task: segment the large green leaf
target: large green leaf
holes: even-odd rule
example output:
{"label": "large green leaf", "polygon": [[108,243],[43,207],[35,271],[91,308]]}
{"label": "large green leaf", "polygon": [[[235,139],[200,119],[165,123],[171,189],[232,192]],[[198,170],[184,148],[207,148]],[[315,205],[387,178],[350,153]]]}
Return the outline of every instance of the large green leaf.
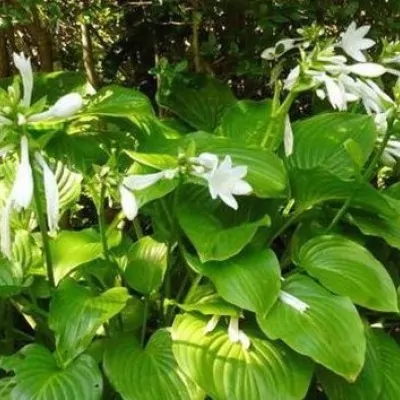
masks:
{"label": "large green leaf", "polygon": [[157,241],[150,236],[146,236],[135,242],[129,250],[127,256],[127,265],[125,271],[125,278],[129,286],[141,293],[148,295],[157,290],[162,284],[167,267],[168,248],[166,244]]}
{"label": "large green leaf", "polygon": [[[268,100],[260,102],[249,100],[241,100],[226,110],[222,118],[220,126],[218,128],[218,135],[229,137],[238,142],[242,142],[247,144],[260,145],[266,135],[268,126],[270,122],[272,107],[272,101]],[[276,148],[280,143],[282,138],[282,134],[276,134],[276,138],[271,147]],[[283,122],[280,128],[283,133]]]}
{"label": "large green leaf", "polygon": [[263,400],[267,399],[282,400],[299,400],[304,398],[313,372],[313,365],[309,359],[302,357],[280,343],[272,343],[246,331],[252,344],[248,350],[244,349],[240,343],[232,343],[229,339],[226,327],[218,326],[211,333],[205,334],[207,318],[188,314],[177,316],[172,327],[173,349],[176,360],[183,371],[205,390],[209,396],[215,400],[240,399]]}
{"label": "large green leaf", "polygon": [[372,186],[366,183],[361,183],[354,180],[344,180],[320,168],[310,170],[297,170],[291,171],[290,177],[291,182],[292,194],[295,200],[296,207],[301,210],[305,210],[320,203],[330,201],[338,201],[342,202],[352,197],[350,206],[356,208],[360,208],[370,212],[392,218],[397,216],[398,214],[386,197]]}
{"label": "large green leaf", "polygon": [[245,309],[261,314],[266,313],[275,302],[277,298],[281,286],[280,279],[280,268],[278,260],[272,250],[256,250],[248,249],[241,253],[235,257],[222,261],[211,261],[201,264],[201,273],[209,278],[214,284],[220,296],[229,302]]}
{"label": "large green leaf", "polygon": [[93,358],[87,355],[83,355],[73,361],[63,369],[59,367],[54,357],[49,350],[39,345],[33,344],[25,347],[19,352],[21,359],[14,365],[15,378],[17,383],[11,392],[10,400],[69,400],[73,399],[100,400],[102,395],[102,377],[99,369]]}
{"label": "large green leaf", "polygon": [[162,84],[157,95],[158,101],[162,106],[170,110],[195,129],[211,132],[218,126],[222,115],[225,109],[236,102],[236,100],[230,88],[223,83],[209,76],[182,76],[177,74],[171,80],[166,77],[161,79]]}
{"label": "large green leaf", "polygon": [[[79,231],[61,231],[54,240],[50,241],[50,246],[53,262],[55,279],[57,283],[65,276],[78,266],[98,258],[102,255],[103,249],[100,234],[95,230],[90,228]],[[114,235],[109,242],[109,247],[115,246],[116,244],[117,235]]]}
{"label": "large green leaf", "polygon": [[355,242],[341,236],[331,235],[323,235],[312,239],[302,246],[296,257],[296,263],[306,270],[308,274],[316,278],[328,289],[337,294],[348,297],[356,304],[379,311],[394,312],[398,311],[398,302],[396,289],[386,269],[367,249]]}
{"label": "large green leaf", "polygon": [[172,343],[170,334],[167,330],[163,329],[156,332],[151,338],[144,349],[136,338],[131,335],[116,338],[108,343],[104,356],[103,364],[105,372],[111,383],[124,400],[151,400],[160,399],[171,400],[184,399],[199,400],[204,398],[197,387],[179,368],[174,358],[171,347]]}
{"label": "large green leaf", "polygon": [[318,376],[330,400],[397,400],[400,396],[400,383],[399,379],[400,365],[400,347],[393,339],[380,329],[367,330],[367,349],[365,365],[359,377],[354,383],[350,383],[338,376],[326,370],[322,369],[318,371]]}
{"label": "large green leaf", "polygon": [[283,283],[283,290],[310,306],[306,311],[302,312],[281,301],[276,302],[268,314],[264,316],[258,315],[258,323],[266,335],[273,340],[280,339],[301,354],[311,357],[315,361],[352,382],[356,379],[364,364],[366,344],[363,325],[355,307],[348,298],[334,295],[307,277],[295,273]]}
{"label": "large green leaf", "polygon": [[120,312],[124,308],[129,297],[127,289],[122,287],[115,287],[99,295],[94,294],[89,290],[71,279],[67,279],[62,282],[53,295],[50,306],[49,323],[50,328],[55,332],[56,342],[56,349],[57,355],[62,362],[67,362],[84,351],[88,346],[99,328],[110,319]]}
{"label": "large green leaf", "polygon": [[350,113],[332,113],[319,115],[311,117],[293,124],[294,140],[294,151],[290,161],[292,166],[299,169],[313,169],[317,167],[322,167],[334,174],[343,177],[350,177],[354,171],[354,162],[352,157],[346,148],[345,143],[350,140],[356,143],[360,150],[361,164],[365,163],[374,148],[376,136],[376,128],[373,119],[369,116],[358,114],[351,114]]}
{"label": "large green leaf", "polygon": [[384,239],[389,245],[395,248],[400,249],[400,216],[396,218],[386,218],[375,215],[369,215],[365,213],[354,211],[349,215],[348,219],[353,225],[357,226],[364,235],[368,235],[380,237]]}
{"label": "large green leaf", "polygon": [[196,249],[202,262],[213,260],[225,260],[237,254],[251,241],[259,227],[268,223],[265,217],[257,216],[250,219],[249,216],[253,211],[248,212],[240,206],[238,211],[228,209],[228,207],[212,200],[206,191],[199,191],[195,186],[193,190],[188,189],[180,197],[181,200],[178,205],[177,216],[181,227]]}
{"label": "large green leaf", "polygon": [[58,161],[55,171],[59,193],[60,208],[64,210],[68,209],[72,205],[79,199],[81,192],[81,185],[83,177],[81,174],[72,171],[68,169],[66,165]]}
{"label": "large green leaf", "polygon": [[144,94],[136,90],[115,85],[111,85],[102,88],[92,97],[91,101],[88,105],[82,112],[83,115],[94,115],[118,117],[125,117],[135,121],[140,121],[146,118],[151,118],[154,114],[150,101]]}

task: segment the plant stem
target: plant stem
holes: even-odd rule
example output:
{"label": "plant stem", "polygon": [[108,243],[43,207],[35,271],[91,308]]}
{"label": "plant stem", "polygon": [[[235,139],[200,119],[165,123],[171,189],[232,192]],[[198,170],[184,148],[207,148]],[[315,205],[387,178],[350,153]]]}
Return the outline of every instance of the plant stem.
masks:
{"label": "plant stem", "polygon": [[45,213],[44,212],[41,201],[41,194],[39,188],[39,180],[38,172],[32,167],[32,175],[34,187],[34,197],[36,209],[43,245],[43,250],[46,266],[47,272],[47,276],[50,284],[53,289],[56,285],[55,281],[53,265],[52,260],[50,249],[50,245],[47,226]]}
{"label": "plant stem", "polygon": [[[388,128],[379,148],[378,149],[361,178],[360,183],[368,182],[371,178],[375,167],[382,155],[390,138],[391,134],[391,130],[392,129]],[[346,213],[357,192],[356,188],[338,211],[329,225],[326,231],[326,233],[330,232],[337,224]]]}
{"label": "plant stem", "polygon": [[98,214],[99,223],[99,227],[101,238],[103,248],[103,252],[104,256],[107,261],[110,261],[109,253],[109,249],[107,239],[105,216],[104,210],[106,193],[106,186],[103,181],[101,184],[100,196],[100,200]]}
{"label": "plant stem", "polygon": [[138,240],[144,236],[138,217],[136,217],[133,221],[133,226],[135,233],[135,234]]}
{"label": "plant stem", "polygon": [[149,308],[149,300],[147,296],[144,299],[144,303],[143,322],[141,332],[141,344],[143,348],[145,344],[145,339],[147,327],[147,323]]}

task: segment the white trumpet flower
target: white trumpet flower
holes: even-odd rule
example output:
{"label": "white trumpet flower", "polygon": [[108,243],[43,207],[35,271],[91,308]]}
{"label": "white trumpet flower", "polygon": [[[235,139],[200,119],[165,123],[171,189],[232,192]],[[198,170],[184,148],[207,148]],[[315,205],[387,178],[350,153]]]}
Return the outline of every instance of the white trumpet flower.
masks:
{"label": "white trumpet flower", "polygon": [[285,39],[279,40],[275,45],[275,46],[267,48],[262,52],[261,57],[262,58],[269,61],[277,59],[287,52],[295,48],[299,48],[299,42],[303,41],[302,40],[301,38],[287,38]]}
{"label": "white trumpet flower", "polygon": [[208,322],[204,330],[205,335],[206,334],[212,332],[216,327],[221,317],[220,315],[213,315],[211,319]]}
{"label": "white trumpet flower", "polygon": [[43,172],[43,178],[45,193],[46,205],[48,224],[49,232],[54,233],[58,230],[59,210],[59,192],[56,177],[49,167],[45,160],[39,152],[35,153],[35,157]]}
{"label": "white trumpet flower", "polygon": [[23,136],[21,139],[20,163],[17,169],[16,175],[10,196],[13,208],[18,209],[27,209],[32,201],[33,193],[33,182],[32,169],[30,164],[29,153],[29,145],[27,137]]}
{"label": "white trumpet flower", "polygon": [[21,52],[20,54],[14,53],[13,56],[14,63],[16,67],[19,71],[21,75],[23,86],[23,98],[22,102],[25,107],[29,107],[31,103],[32,92],[33,88],[33,74],[30,60],[29,56],[28,58]]}
{"label": "white trumpet flower", "polygon": [[138,213],[138,207],[137,203],[136,198],[132,192],[125,187],[124,183],[123,183],[119,185],[119,189],[122,209],[125,215],[128,220],[133,221],[137,215]]}
{"label": "white trumpet flower", "polygon": [[51,106],[48,110],[41,113],[32,115],[28,119],[28,121],[33,122],[47,120],[53,118],[66,118],[70,117],[74,115],[82,108],[83,104],[83,100],[81,96],[77,93],[71,93],[61,97],[53,106]]}
{"label": "white trumpet flower", "polygon": [[252,188],[249,183],[242,179],[247,175],[247,166],[232,166],[232,160],[230,156],[226,156],[220,164],[216,163],[215,155],[208,153],[203,153],[194,160],[201,166],[205,168],[205,173],[195,171],[194,175],[201,177],[207,181],[210,194],[213,199],[219,198],[228,206],[236,210],[238,209],[238,204],[233,195],[247,195],[252,192]]}
{"label": "white trumpet flower", "polygon": [[173,169],[169,169],[155,173],[140,175],[130,175],[124,178],[122,182],[119,186],[121,205],[123,211],[128,220],[132,220],[138,215],[138,206],[136,198],[133,191],[138,191],[149,187],[156,183],[162,179],[166,179],[170,180],[176,177],[179,172],[178,168]]}
{"label": "white trumpet flower", "polygon": [[286,157],[289,157],[293,152],[293,143],[294,141],[293,136],[293,132],[290,121],[289,115],[286,115],[285,120],[284,135],[284,139],[283,141],[284,145],[284,149]]}
{"label": "white trumpet flower", "polygon": [[124,178],[124,186],[131,190],[141,190],[153,185],[162,179],[172,179],[178,174],[178,169],[168,169],[163,171],[155,173],[150,174],[138,175],[131,175]]}
{"label": "white trumpet flower", "polygon": [[281,290],[279,293],[279,299],[284,303],[303,314],[308,308],[309,310],[309,305],[296,297],[287,292]]}
{"label": "white trumpet flower", "polygon": [[352,22],[347,29],[341,36],[342,37],[341,41],[339,45],[348,55],[357,61],[361,62],[365,62],[366,58],[362,51],[363,50],[367,50],[375,45],[375,41],[371,39],[365,37],[370,29],[370,25],[362,26],[358,28],[355,22]]}

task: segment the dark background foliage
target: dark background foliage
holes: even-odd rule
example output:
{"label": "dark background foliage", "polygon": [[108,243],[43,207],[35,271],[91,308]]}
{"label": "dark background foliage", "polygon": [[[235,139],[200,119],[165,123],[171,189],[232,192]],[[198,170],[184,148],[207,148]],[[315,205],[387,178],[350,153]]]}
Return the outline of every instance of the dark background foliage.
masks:
{"label": "dark background foliage", "polygon": [[32,56],[37,70],[47,72],[55,70],[85,70],[90,81],[97,87],[112,81],[139,88],[151,97],[155,95],[157,81],[154,76],[154,67],[163,56],[172,64],[186,59],[190,70],[209,73],[230,84],[238,97],[259,98],[268,95],[268,67],[260,58],[261,51],[283,37],[296,36],[296,28],[315,22],[325,26],[328,31],[342,31],[352,20],[373,25],[372,36],[377,39],[392,38],[399,30],[400,1],[394,0],[327,0],[319,1],[307,0],[285,1],[245,0],[96,0],[91,1],[3,0],[0,10],[0,77],[13,75],[11,57],[12,51],[23,51]]}

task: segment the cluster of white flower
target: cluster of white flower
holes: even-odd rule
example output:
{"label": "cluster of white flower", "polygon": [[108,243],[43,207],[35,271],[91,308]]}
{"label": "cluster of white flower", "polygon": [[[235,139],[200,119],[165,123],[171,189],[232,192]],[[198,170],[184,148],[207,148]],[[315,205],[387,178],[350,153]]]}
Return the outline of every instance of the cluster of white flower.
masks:
{"label": "cluster of white flower", "polygon": [[[247,166],[233,166],[232,161],[230,156],[226,156],[221,162],[216,154],[208,153],[203,153],[196,157],[189,158],[189,168],[182,169],[189,172],[189,174],[204,179],[207,183],[212,199],[220,198],[225,204],[234,209],[238,209],[238,203],[233,195],[246,195],[252,193],[252,188],[249,183],[243,179],[247,174]],[[130,175],[124,178],[119,186],[122,208],[126,216],[129,220],[133,220],[136,216],[138,212],[138,205],[134,192],[144,189],[151,186],[162,179],[174,179],[181,172],[180,168],[173,168],[156,173],[141,175]]]}
{"label": "cluster of white flower", "polygon": [[[288,39],[281,40],[273,47],[266,49],[261,55],[264,59],[271,60],[279,58],[285,53],[293,49],[299,49],[301,56],[300,64],[293,68],[284,81],[284,88],[290,92],[299,92],[313,88],[321,99],[327,98],[333,108],[342,111],[347,110],[350,102],[361,101],[367,113],[373,116],[377,126],[379,134],[383,136],[386,132],[388,119],[393,117],[396,106],[395,101],[388,96],[371,78],[376,78],[388,73],[400,77],[400,72],[395,69],[386,67],[385,63],[395,63],[400,57],[388,57],[380,63],[369,62],[363,51],[369,49],[375,45],[375,41],[365,37],[369,31],[370,26],[357,27],[353,21],[337,42],[330,41],[325,44],[317,43],[313,48],[309,49],[311,43],[302,38]],[[386,161],[393,160],[392,156],[400,157],[399,145],[396,139],[391,139],[384,155]],[[285,124],[285,139],[289,144],[293,141],[289,120]],[[342,49],[346,55],[358,62],[349,65],[348,58],[343,54],[338,54],[336,49]],[[285,146],[287,156],[291,151],[291,147]]]}
{"label": "cluster of white flower", "polygon": [[[59,209],[59,193],[56,179],[41,152],[35,151],[33,160],[31,157],[28,137],[24,134],[20,139],[19,164],[11,191],[2,211],[0,224],[1,250],[6,257],[12,258],[12,250],[10,221],[13,210],[27,209],[33,200],[34,184],[31,162],[35,160],[42,172],[45,191],[48,225],[50,232],[54,232],[58,229]],[[14,123],[17,127],[29,123],[47,120],[54,118],[67,118],[78,112],[84,104],[80,94],[74,93],[63,96],[52,106],[46,111],[29,116],[33,86],[33,74],[30,59],[21,54],[14,54],[14,62],[21,75],[23,87],[23,97],[20,102],[20,108],[15,121],[7,113],[8,106],[3,108],[3,112],[0,116],[0,126],[7,125],[11,127]],[[0,157],[4,157],[14,151],[16,145],[12,143],[0,148]]]}

